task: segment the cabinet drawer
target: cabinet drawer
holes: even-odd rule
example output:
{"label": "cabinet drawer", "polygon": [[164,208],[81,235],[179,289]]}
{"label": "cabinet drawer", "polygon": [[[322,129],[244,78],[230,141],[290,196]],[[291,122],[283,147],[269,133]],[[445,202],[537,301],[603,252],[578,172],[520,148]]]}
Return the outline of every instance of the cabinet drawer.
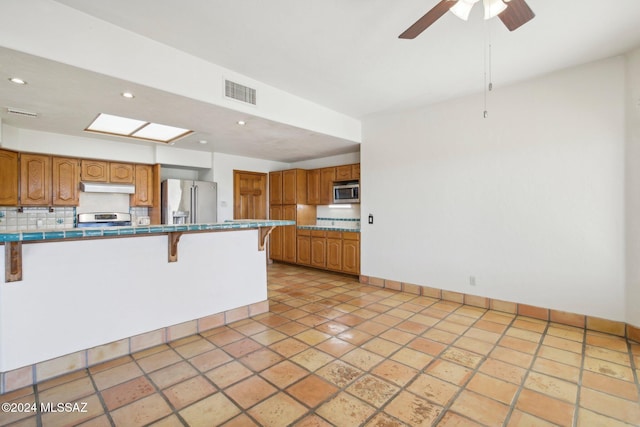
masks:
{"label": "cabinet drawer", "polygon": [[326,231],[318,230],[311,230],[311,236],[314,237],[322,237],[320,238],[326,237]]}
{"label": "cabinet drawer", "polygon": [[360,240],[360,233],[356,232],[345,232],[343,233],[342,234],[342,238],[345,240]]}
{"label": "cabinet drawer", "polygon": [[337,239],[341,239],[342,237],[342,232],[330,231],[328,232],[327,233],[327,238]]}
{"label": "cabinet drawer", "polygon": [[297,235],[302,236],[310,236],[311,234],[311,230],[305,229],[297,229]]}

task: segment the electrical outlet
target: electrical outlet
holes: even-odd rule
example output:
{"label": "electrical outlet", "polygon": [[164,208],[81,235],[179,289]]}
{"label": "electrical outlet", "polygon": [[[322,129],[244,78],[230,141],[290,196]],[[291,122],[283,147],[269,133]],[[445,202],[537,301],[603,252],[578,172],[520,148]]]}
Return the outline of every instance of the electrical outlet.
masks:
{"label": "electrical outlet", "polygon": [[469,279],[469,284],[472,286],[476,286],[476,277],[474,276],[470,276]]}

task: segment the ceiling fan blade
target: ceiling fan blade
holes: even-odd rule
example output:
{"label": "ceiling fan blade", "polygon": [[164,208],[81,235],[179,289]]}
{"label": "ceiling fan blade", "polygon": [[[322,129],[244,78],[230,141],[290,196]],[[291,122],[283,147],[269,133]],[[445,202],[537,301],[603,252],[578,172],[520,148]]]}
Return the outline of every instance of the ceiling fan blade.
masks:
{"label": "ceiling fan blade", "polygon": [[512,0],[505,2],[508,7],[498,15],[506,27],[511,31],[513,31],[526,23],[536,16],[524,0]]}
{"label": "ceiling fan blade", "polygon": [[423,16],[419,19],[410,27],[401,34],[398,38],[405,39],[413,39],[422,33],[426,29],[447,12],[450,8],[456,4],[458,0],[442,0],[437,4]]}

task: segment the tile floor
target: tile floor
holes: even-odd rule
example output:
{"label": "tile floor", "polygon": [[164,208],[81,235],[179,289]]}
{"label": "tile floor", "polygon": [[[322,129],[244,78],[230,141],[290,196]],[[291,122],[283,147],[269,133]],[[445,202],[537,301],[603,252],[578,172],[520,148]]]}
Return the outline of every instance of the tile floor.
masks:
{"label": "tile floor", "polygon": [[279,264],[268,267],[270,312],[78,372],[0,396],[0,401],[15,403],[79,403],[86,412],[0,413],[1,426],[213,426],[461,426],[574,426],[583,427],[640,425],[640,346],[620,338],[498,312],[470,307],[359,284],[354,278]]}

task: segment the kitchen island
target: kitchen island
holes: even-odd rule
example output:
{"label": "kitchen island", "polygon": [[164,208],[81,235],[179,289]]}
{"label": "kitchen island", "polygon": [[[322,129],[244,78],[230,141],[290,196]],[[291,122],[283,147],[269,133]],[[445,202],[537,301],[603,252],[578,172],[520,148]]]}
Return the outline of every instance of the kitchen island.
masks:
{"label": "kitchen island", "polygon": [[293,225],[294,221],[261,221],[257,220],[208,224],[98,228],[0,233],[4,254],[0,266],[5,273],[5,283],[0,283],[0,394],[50,378],[268,311],[266,268],[264,241],[274,226]]}

